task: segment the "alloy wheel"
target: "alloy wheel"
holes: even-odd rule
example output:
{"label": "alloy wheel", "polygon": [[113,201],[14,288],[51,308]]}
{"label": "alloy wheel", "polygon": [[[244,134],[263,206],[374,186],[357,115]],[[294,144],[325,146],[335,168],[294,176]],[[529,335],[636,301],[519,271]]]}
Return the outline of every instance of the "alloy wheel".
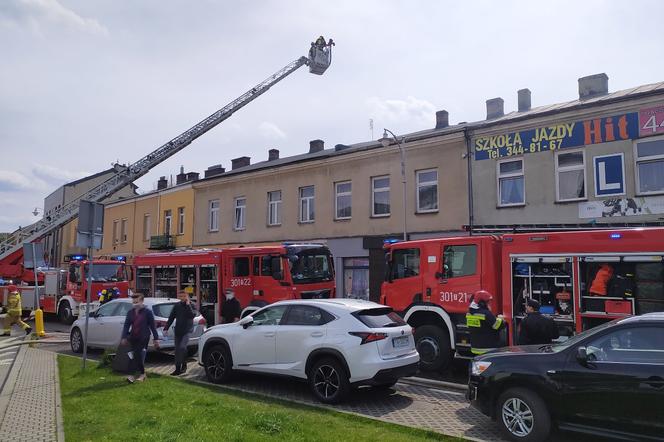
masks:
{"label": "alloy wheel", "polygon": [[503,422],[508,431],[515,436],[520,437],[524,437],[528,435],[532,432],[534,425],[534,421],[533,412],[526,402],[518,398],[511,398],[504,402],[501,413]]}
{"label": "alloy wheel", "polygon": [[80,349],[82,344],[82,336],[81,332],[77,329],[75,329],[71,337],[71,344],[72,350],[77,353]]}
{"label": "alloy wheel", "polygon": [[314,375],[314,387],[317,393],[322,397],[327,399],[333,397],[338,393],[340,386],[340,378],[336,369],[329,365],[321,365],[316,371]]}
{"label": "alloy wheel", "polygon": [[217,350],[210,351],[207,361],[206,368],[208,372],[213,379],[217,380],[222,378],[226,370],[225,365],[225,360],[224,356],[221,351]]}

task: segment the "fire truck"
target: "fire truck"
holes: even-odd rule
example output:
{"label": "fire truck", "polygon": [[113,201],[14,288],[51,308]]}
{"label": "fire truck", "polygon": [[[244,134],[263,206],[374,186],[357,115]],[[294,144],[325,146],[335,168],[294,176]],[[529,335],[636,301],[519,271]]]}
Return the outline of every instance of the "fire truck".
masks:
{"label": "fire truck", "polygon": [[638,228],[634,229],[507,234],[500,236],[468,236],[400,242],[385,245],[388,267],[386,279],[381,288],[381,302],[392,307],[415,329],[415,337],[423,368],[429,370],[445,370],[455,356],[467,358],[470,354],[469,332],[465,324],[465,317],[472,295],[481,288],[494,294],[490,307],[494,314],[502,314],[508,324],[502,337],[504,345],[518,345],[519,324],[525,318],[525,303],[529,299],[540,301],[542,313],[553,318],[563,339],[607,321],[631,315],[664,310],[664,228]]}
{"label": "fire truck", "polygon": [[223,303],[225,290],[232,289],[243,310],[242,316],[272,302],[289,299],[333,298],[335,294],[334,272],[332,255],[327,247],[321,244],[293,244],[287,243],[273,246],[241,247],[214,249],[186,250],[141,255],[134,258],[134,286],[136,291],[150,296],[174,298],[179,290],[188,292],[210,325],[220,322],[220,310]]}
{"label": "fire truck", "polygon": [[[91,301],[95,303],[101,290],[117,290],[120,297],[127,297],[129,286],[126,263],[121,259],[107,260],[92,260],[92,275],[90,275],[89,266],[90,262],[85,255],[72,255],[65,257],[68,262],[66,269],[39,269],[37,278],[40,284],[35,295],[35,285],[18,285],[22,295],[22,306],[24,310],[31,310],[35,308],[35,300],[38,295],[38,306],[46,313],[57,314],[60,321],[65,324],[71,324],[79,314],[79,307],[87,301],[88,277],[91,276]],[[3,301],[7,298],[6,288],[0,287]]]}

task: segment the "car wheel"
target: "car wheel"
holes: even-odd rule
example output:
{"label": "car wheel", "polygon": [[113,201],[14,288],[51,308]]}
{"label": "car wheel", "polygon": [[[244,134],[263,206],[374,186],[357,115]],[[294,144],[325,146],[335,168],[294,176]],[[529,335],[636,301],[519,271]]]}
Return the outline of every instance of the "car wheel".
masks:
{"label": "car wheel", "polygon": [[431,371],[444,370],[450,366],[453,358],[449,336],[445,330],[437,326],[429,325],[418,327],[415,328],[415,341],[417,350],[420,356],[420,368],[425,371]]}
{"label": "car wheel", "polygon": [[510,440],[527,442],[532,441],[539,441],[546,440],[549,435],[551,427],[551,419],[545,404],[541,398],[535,393],[529,390],[521,388],[514,388],[506,391],[499,397],[496,413],[501,430]]}
{"label": "car wheel", "polygon": [[232,362],[230,353],[226,347],[222,345],[215,345],[206,351],[204,361],[205,372],[208,380],[211,382],[218,384],[228,381],[231,375],[232,367]]}
{"label": "car wheel", "polygon": [[82,334],[79,328],[74,328],[70,335],[70,344],[71,348],[74,353],[82,353],[84,344]]}
{"label": "car wheel", "polygon": [[60,305],[58,309],[58,317],[61,323],[68,325],[70,325],[74,322],[74,318],[70,304],[68,301],[63,301]]}
{"label": "car wheel", "polygon": [[324,358],[316,362],[312,367],[309,373],[309,382],[312,392],[317,399],[323,403],[332,404],[338,403],[344,400],[350,391],[350,385],[348,377],[343,367],[336,359],[328,358]]}

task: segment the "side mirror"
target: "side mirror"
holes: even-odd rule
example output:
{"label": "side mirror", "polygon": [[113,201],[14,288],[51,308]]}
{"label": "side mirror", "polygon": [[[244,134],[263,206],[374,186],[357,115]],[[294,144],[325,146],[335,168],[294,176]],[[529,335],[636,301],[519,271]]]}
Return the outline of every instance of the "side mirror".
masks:
{"label": "side mirror", "polygon": [[239,325],[240,325],[245,329],[252,325],[254,321],[253,317],[250,315],[243,318],[239,321]]}
{"label": "side mirror", "polygon": [[587,366],[588,362],[588,355],[586,349],[586,347],[578,347],[577,350],[576,358],[579,363],[584,366]]}

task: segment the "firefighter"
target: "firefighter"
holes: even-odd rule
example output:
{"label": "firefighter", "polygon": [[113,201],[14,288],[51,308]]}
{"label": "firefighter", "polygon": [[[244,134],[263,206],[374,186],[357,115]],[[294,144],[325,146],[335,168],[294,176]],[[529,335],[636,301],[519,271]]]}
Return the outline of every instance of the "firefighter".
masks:
{"label": "firefighter", "polygon": [[22,308],[20,294],[16,285],[10,285],[6,288],[8,289],[7,304],[6,309],[7,313],[4,319],[3,336],[11,336],[11,325],[17,324],[25,331],[27,335],[31,333],[32,329],[29,325],[21,320]]}
{"label": "firefighter", "polygon": [[488,292],[484,290],[478,290],[471,299],[471,303],[466,318],[466,323],[470,333],[471,352],[475,355],[481,355],[500,346],[500,330],[506,327],[502,315],[494,316],[488,308],[488,304],[492,299],[492,295]]}
{"label": "firefighter", "polygon": [[98,299],[100,303],[100,305],[102,305],[109,301],[110,295],[109,291],[107,289],[103,289],[98,295]]}

